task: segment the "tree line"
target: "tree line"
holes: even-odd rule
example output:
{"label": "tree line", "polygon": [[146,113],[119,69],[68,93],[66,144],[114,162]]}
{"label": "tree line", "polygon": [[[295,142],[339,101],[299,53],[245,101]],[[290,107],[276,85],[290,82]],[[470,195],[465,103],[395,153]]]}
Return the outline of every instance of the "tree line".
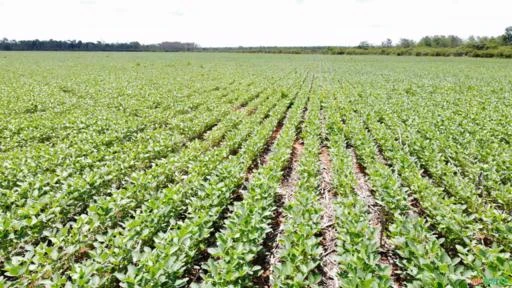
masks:
{"label": "tree line", "polygon": [[200,48],[201,51],[228,52],[261,53],[307,54],[360,55],[388,55],[433,56],[457,56],[480,57],[491,57],[512,58],[512,26],[505,29],[505,33],[502,35],[491,37],[486,36],[482,37],[469,36],[466,40],[454,35],[442,35],[426,36],[422,38],[417,42],[411,39],[402,38],[396,44],[390,39],[386,39],[377,45],[364,41],[354,47],[325,46],[303,47],[247,47],[205,48]]}
{"label": "tree line", "polygon": [[46,40],[23,40],[19,41],[3,38],[0,42],[0,50],[9,51],[129,51],[138,52],[145,51],[166,52],[193,51],[199,48],[199,44],[188,42],[164,42],[157,44],[141,44],[138,42],[120,43],[90,42],[85,42],[73,40],[68,41],[52,40],[54,39]]}
{"label": "tree line", "polygon": [[35,50],[46,51],[135,51],[176,52],[185,51],[210,52],[271,53],[298,54],[367,55],[371,54],[378,55],[446,56],[493,57],[512,58],[512,26],[506,28],[504,34],[497,36],[471,37],[464,39],[454,35],[443,35],[425,36],[417,42],[411,39],[402,38],[395,45],[390,38],[377,45],[364,41],[354,47],[328,46],[286,47],[243,47],[201,48],[198,44],[191,42],[164,42],[157,44],[141,44],[137,42],[122,43],[86,42],[72,40],[68,41],[51,40],[23,40],[19,41],[3,38],[0,42],[0,50],[21,51],[31,51]]}

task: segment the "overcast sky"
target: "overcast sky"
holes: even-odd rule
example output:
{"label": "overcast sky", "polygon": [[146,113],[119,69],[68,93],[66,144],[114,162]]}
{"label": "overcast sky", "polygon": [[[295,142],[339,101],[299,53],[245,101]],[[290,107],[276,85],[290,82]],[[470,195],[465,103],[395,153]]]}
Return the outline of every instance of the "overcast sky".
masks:
{"label": "overcast sky", "polygon": [[271,45],[285,46],[316,45],[356,45],[362,41],[378,44],[390,37],[395,43],[400,38],[411,38],[417,40],[425,35],[444,34],[453,34],[465,37],[472,35],[501,35],[507,26],[512,26],[512,0],[315,0],[169,0],[0,0],[0,37],[12,39],[46,39],[118,42],[137,41],[144,43],[156,43],[164,41],[193,41],[204,47],[215,46],[248,46]]}

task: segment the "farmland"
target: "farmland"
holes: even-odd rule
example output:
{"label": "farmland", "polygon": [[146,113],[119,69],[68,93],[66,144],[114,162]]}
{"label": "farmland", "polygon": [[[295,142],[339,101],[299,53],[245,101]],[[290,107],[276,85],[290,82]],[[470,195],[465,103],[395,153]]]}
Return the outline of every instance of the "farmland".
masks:
{"label": "farmland", "polygon": [[262,55],[198,53],[98,53],[0,52],[0,287],[229,287],[463,287],[512,286],[512,61],[499,59],[439,58],[371,56]]}

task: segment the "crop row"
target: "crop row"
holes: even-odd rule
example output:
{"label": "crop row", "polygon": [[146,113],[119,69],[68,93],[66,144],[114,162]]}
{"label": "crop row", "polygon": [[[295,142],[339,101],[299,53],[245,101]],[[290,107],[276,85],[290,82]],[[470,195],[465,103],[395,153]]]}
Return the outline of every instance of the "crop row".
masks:
{"label": "crop row", "polygon": [[154,237],[152,247],[142,247],[132,252],[133,266],[129,265],[127,270],[117,273],[116,277],[125,285],[136,284],[143,287],[180,286],[187,282],[186,273],[190,270],[190,266],[205,248],[207,240],[214,231],[214,226],[232,201],[232,194],[243,184],[246,172],[258,160],[258,156],[263,152],[266,143],[279,121],[284,118],[284,114],[287,110],[288,105],[284,105],[272,112],[270,117],[255,130],[252,135],[243,145],[236,157],[231,157],[220,164],[215,172],[209,176],[208,181],[196,183],[197,195],[188,199],[186,212],[178,219],[169,223],[169,228]]}
{"label": "crop row", "polygon": [[255,172],[247,185],[247,191],[242,194],[243,200],[235,204],[230,214],[223,224],[224,229],[218,232],[216,237],[215,246],[208,249],[210,259],[203,265],[206,271],[202,277],[203,281],[200,286],[207,287],[246,287],[252,285],[255,277],[263,273],[261,263],[257,263],[257,256],[267,253],[262,257],[269,257],[268,251],[262,251],[265,238],[272,230],[271,226],[276,207],[277,192],[283,175],[283,170],[290,161],[292,145],[296,137],[297,127],[301,121],[301,115],[308,96],[301,91],[287,117],[265,165]]}
{"label": "crop row", "polygon": [[337,101],[331,96],[327,101],[325,112],[328,144],[332,162],[333,187],[337,194],[338,199],[335,203],[335,225],[337,237],[337,249],[339,273],[338,277],[342,287],[391,287],[391,281],[390,277],[391,267],[380,262],[380,246],[378,229],[371,225],[370,212],[366,202],[357,195],[355,191],[357,184],[353,169],[351,157],[347,149],[347,142],[343,134],[344,129],[339,112],[342,108],[341,103]]}
{"label": "crop row", "polygon": [[[456,251],[463,263],[479,276],[487,275],[487,277],[499,277],[512,275],[511,270],[503,265],[510,259],[510,254],[498,246],[493,245],[489,248],[486,234],[482,234],[482,224],[475,221],[476,215],[467,213],[465,206],[458,203],[441,189],[432,185],[428,180],[423,177],[417,163],[412,160],[413,158],[401,149],[399,143],[380,125],[376,122],[370,122],[372,132],[378,140],[386,156],[397,170],[403,182],[411,191],[414,196],[419,202],[432,227],[442,235],[445,239],[443,246]],[[497,223],[493,225],[507,225],[507,223]],[[498,234],[503,237],[506,233]]]}
{"label": "crop row", "polygon": [[[85,253],[84,249],[88,250],[93,245],[88,243],[98,241],[93,237],[102,238],[106,236],[101,234],[89,234],[92,232],[98,233],[118,222],[122,219],[123,215],[135,212],[130,210],[130,207],[134,209],[145,200],[152,200],[135,214],[143,216],[137,217],[122,225],[127,227],[136,226],[143,219],[147,218],[145,221],[153,220],[155,226],[165,218],[159,218],[158,215],[164,216],[171,212],[176,214],[179,210],[173,211],[171,207],[163,206],[163,207],[155,205],[162,205],[162,199],[156,200],[159,198],[152,199],[150,191],[158,192],[155,196],[165,196],[167,193],[167,201],[178,200],[171,196],[171,192],[177,194],[183,187],[179,185],[167,188],[163,187],[156,187],[151,185],[163,185],[175,175],[168,175],[175,172],[169,165],[175,163],[174,167],[181,161],[187,160],[174,157],[170,157],[167,162],[163,162],[148,171],[150,173],[144,173],[137,176],[142,178],[145,182],[138,181],[133,185],[129,185],[124,189],[115,189],[113,192],[114,197],[100,198],[96,204],[92,205],[89,215],[84,215],[79,218],[77,224],[69,228],[53,231],[60,237],[50,238],[59,245],[52,244],[51,248],[37,247],[43,249],[36,249],[43,252],[39,257],[32,260],[38,264],[38,258],[45,259],[49,257],[44,257],[46,254],[57,253],[65,258],[59,258],[58,264],[67,270],[64,259],[70,259],[70,256],[80,254],[79,252]],[[261,109],[262,113],[257,113],[245,121],[246,128],[240,132],[226,135],[226,145],[221,149],[215,153],[209,153],[209,158],[208,156],[191,168],[191,174],[187,176],[197,176],[185,178],[189,186],[207,175],[208,171],[204,165],[207,160],[212,170],[216,165],[215,161],[219,161],[230,154],[243,139],[249,130],[249,124],[254,125],[254,120],[265,115],[272,104],[271,102]],[[45,275],[46,271],[51,271],[57,267],[47,266],[42,266],[40,274],[33,275]],[[137,230],[131,231],[132,235],[139,233],[146,233],[142,230],[153,226],[140,226]],[[138,213],[141,211],[151,213],[151,208],[160,212],[156,215]],[[111,231],[105,235],[117,235],[114,225]],[[162,178],[161,172],[166,172],[168,176]],[[62,240],[67,243],[71,244],[75,241],[73,245],[63,245]],[[154,178],[159,179],[160,184],[154,182]],[[177,202],[176,204],[185,202],[185,197],[181,202]],[[150,186],[154,190],[147,191]],[[287,105],[281,101],[281,106]],[[162,225],[155,228],[161,229]],[[217,160],[210,158],[215,156]],[[132,198],[136,196],[143,198]],[[106,226],[99,225],[104,223]],[[181,163],[182,167],[183,168],[184,163]],[[130,198],[134,200],[129,202]],[[216,133],[220,136],[223,134]],[[132,197],[125,198],[130,195]],[[71,235],[67,234],[71,231]],[[62,247],[61,251],[58,247]],[[186,193],[181,196],[186,196]],[[165,225],[165,222],[160,224]],[[219,141],[220,139],[214,140]],[[157,233],[158,231],[152,232]]]}
{"label": "crop row", "polygon": [[[111,161],[114,161],[133,150],[140,150],[148,147],[153,149],[140,154],[144,156],[149,153],[163,155],[187,139],[193,139],[200,136],[217,122],[225,116],[231,105],[236,107],[237,103],[244,103],[248,100],[247,96],[254,96],[261,92],[249,92],[244,95],[244,91],[235,90],[232,96],[217,101],[218,106],[212,109],[211,105],[205,103],[192,113],[180,115],[169,115],[174,123],[169,127],[162,127],[155,129],[136,128],[133,135],[129,136],[123,141],[119,141],[106,131],[102,137],[80,133],[76,144],[69,146],[62,143],[54,147],[50,145],[40,145],[32,149],[25,149],[7,154],[2,154],[4,165],[0,171],[2,174],[1,191],[8,194],[6,198],[10,200],[12,195],[22,199],[27,190],[36,195],[44,193],[44,188],[49,189],[61,184],[68,178],[74,175],[103,167]],[[197,121],[198,116],[206,113],[212,114],[201,122]],[[128,123],[138,123],[135,118]],[[9,203],[2,204],[9,208]],[[141,162],[146,159],[142,159],[136,159]],[[122,125],[119,130],[123,132]],[[208,101],[206,97],[202,101]],[[148,142],[153,143],[150,147]]]}
{"label": "crop row", "polygon": [[321,208],[318,191],[320,179],[319,174],[320,169],[319,160],[321,127],[320,118],[320,98],[313,92],[311,96],[305,117],[304,126],[300,137],[304,143],[304,150],[299,161],[297,190],[283,206],[283,225],[282,232],[278,239],[277,263],[272,267],[272,272],[270,276],[270,283],[272,287],[305,287],[317,286],[321,278],[319,268],[322,252],[319,235],[321,231]]}
{"label": "crop row", "polygon": [[[114,228],[126,217],[140,209],[154,208],[159,202],[158,198],[154,199],[155,195],[163,194],[163,190],[172,183],[186,177],[186,182],[191,182],[207,175],[215,165],[230,153],[243,138],[243,134],[233,139],[235,134],[229,130],[243,119],[243,125],[253,124],[268,113],[271,105],[267,105],[246,119],[243,113],[235,113],[232,120],[228,119],[217,126],[205,137],[204,141],[199,140],[189,143],[188,147],[180,152],[158,162],[149,170],[133,174],[126,180],[127,184],[120,188],[113,187],[108,196],[98,198],[88,207],[88,213],[79,216],[76,223],[72,222],[63,229],[54,229],[49,231],[47,237],[52,239],[50,247],[45,243],[39,244],[36,249],[39,260],[35,259],[31,261],[45,266],[40,273],[34,273],[34,275],[44,275],[44,270],[60,271],[55,265],[57,260],[47,256],[53,253],[58,253],[58,263],[60,267],[66,267],[66,263],[73,260],[81,249],[92,246],[95,235],[103,233],[105,229]],[[232,141],[225,140],[221,147],[202,156],[206,150],[222,142],[223,137]],[[249,110],[260,104],[267,97],[262,97],[247,106]],[[145,204],[147,208],[140,208],[140,204],[151,201]],[[179,175],[188,171],[188,175]],[[56,262],[52,265],[46,262]],[[198,161],[190,163],[193,159]]]}
{"label": "crop row", "polygon": [[[33,193],[21,199],[24,204],[9,212],[2,214],[2,226],[0,232],[2,243],[2,251],[23,239],[39,238],[41,234],[50,224],[61,227],[74,216],[79,214],[86,209],[84,200],[103,195],[110,190],[110,187],[122,187],[124,178],[134,170],[147,169],[151,167],[151,162],[165,157],[179,148],[186,139],[182,137],[179,141],[164,141],[140,143],[138,147],[129,153],[119,154],[123,158],[109,161],[106,166],[91,170],[85,174],[79,174],[59,182],[56,186],[42,186],[43,195],[34,194],[39,190],[26,189],[26,193]],[[218,116],[213,114],[210,121],[220,121],[216,118],[231,112],[226,106],[220,109]],[[19,190],[14,195],[24,195]],[[207,121],[204,125],[211,126]]]}
{"label": "crop row", "polygon": [[385,236],[393,247],[393,251],[399,256],[397,263],[403,271],[405,280],[415,287],[445,287],[449,285],[457,287],[466,281],[467,271],[458,264],[459,259],[451,259],[442,246],[443,239],[439,239],[431,232],[427,223],[413,211],[400,180],[394,172],[379,159],[377,148],[369,135],[360,119],[356,115],[346,111],[343,116],[345,120],[344,133],[357,152],[358,159],[364,167],[378,203],[384,207],[384,222]]}
{"label": "crop row", "polygon": [[[201,85],[190,84],[190,80],[171,74],[142,73],[129,71],[123,75],[118,74],[115,70],[107,69],[100,71],[94,66],[81,67],[81,71],[73,67],[72,71],[54,71],[54,67],[47,65],[47,70],[29,78],[17,78],[15,75],[26,71],[12,71],[12,75],[2,74],[9,78],[3,86],[5,95],[11,96],[2,99],[4,110],[0,116],[1,122],[0,141],[3,145],[0,152],[16,147],[22,147],[39,143],[58,143],[67,142],[78,134],[115,132],[125,124],[133,124],[133,119],[145,119],[145,124],[164,125],[169,122],[169,116],[191,112],[205,102],[201,95],[221,92],[253,83],[253,80],[235,77],[238,81],[222,77],[228,74],[237,76],[238,71],[225,71],[224,75],[219,74],[207,75],[196,73],[191,77]],[[96,69],[95,73],[85,73],[89,68]],[[138,79],[131,79],[134,75]]]}

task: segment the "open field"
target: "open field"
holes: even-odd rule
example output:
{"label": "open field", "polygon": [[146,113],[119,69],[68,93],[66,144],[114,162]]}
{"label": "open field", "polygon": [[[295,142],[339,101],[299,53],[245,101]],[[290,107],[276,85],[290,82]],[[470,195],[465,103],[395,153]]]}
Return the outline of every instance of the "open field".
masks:
{"label": "open field", "polygon": [[338,56],[148,53],[34,53],[0,53],[0,287],[318,287],[492,287],[512,286],[512,61],[496,59],[440,58],[368,56]]}

